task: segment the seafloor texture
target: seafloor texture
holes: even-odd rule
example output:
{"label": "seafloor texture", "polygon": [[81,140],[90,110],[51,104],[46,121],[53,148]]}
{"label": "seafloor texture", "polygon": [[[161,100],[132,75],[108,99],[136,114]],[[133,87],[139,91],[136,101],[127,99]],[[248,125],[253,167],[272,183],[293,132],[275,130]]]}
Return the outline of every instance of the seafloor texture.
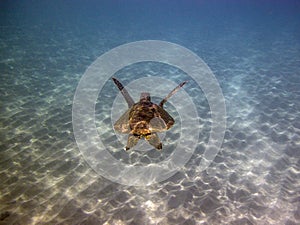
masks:
{"label": "seafloor texture", "polygon": [[[209,107],[199,88],[190,85],[187,91],[196,103],[203,127],[198,146],[190,160],[182,170],[166,181],[147,187],[130,187],[111,182],[101,177],[89,167],[82,156],[73,137],[72,122],[72,102],[76,87],[84,71],[95,59],[106,51],[120,44],[147,37],[151,32],[146,31],[138,36],[131,37],[130,32],[121,30],[122,35],[98,27],[99,31],[93,31],[90,36],[75,26],[67,30],[54,27],[43,34],[43,26],[14,26],[9,23],[1,28],[0,50],[1,54],[0,65],[0,125],[0,224],[162,224],[233,224],[300,224],[300,81],[300,43],[288,28],[268,37],[264,32],[264,27],[259,30],[243,30],[243,26],[237,26],[219,36],[208,33],[202,35],[201,28],[190,33],[187,27],[177,31],[176,35],[170,35],[175,30],[166,30],[164,39],[181,44],[195,52],[207,62],[219,81],[226,100],[227,114],[227,128],[222,149],[208,169],[204,171],[198,168],[208,137],[210,120]],[[154,163],[167,157],[171,147],[161,155],[157,151],[124,153],[121,144],[112,132],[110,108],[117,93],[115,86],[109,81],[101,93],[96,109],[96,122],[101,136],[114,156],[128,164],[140,163],[145,164]],[[123,69],[124,84],[145,75],[158,76],[160,72],[169,73],[169,78],[177,83],[186,78],[186,74],[150,63],[145,65],[141,75],[135,67]],[[176,125],[166,139],[170,146],[178,136]],[[160,32],[150,38],[162,39]]]}

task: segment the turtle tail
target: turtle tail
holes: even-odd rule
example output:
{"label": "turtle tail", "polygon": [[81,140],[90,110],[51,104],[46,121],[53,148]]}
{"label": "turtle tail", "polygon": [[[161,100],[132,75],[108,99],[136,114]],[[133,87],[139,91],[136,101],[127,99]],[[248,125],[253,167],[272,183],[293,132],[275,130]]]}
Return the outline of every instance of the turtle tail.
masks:
{"label": "turtle tail", "polygon": [[113,80],[115,84],[118,88],[122,94],[126,101],[128,105],[128,109],[129,108],[134,105],[134,101],[131,96],[130,96],[128,92],[124,87],[116,78],[112,77],[112,81]]}
{"label": "turtle tail", "polygon": [[163,108],[163,104],[167,102],[168,99],[178,91],[181,87],[187,83],[187,81],[185,81],[181,83],[168,94],[159,104],[159,106]]}

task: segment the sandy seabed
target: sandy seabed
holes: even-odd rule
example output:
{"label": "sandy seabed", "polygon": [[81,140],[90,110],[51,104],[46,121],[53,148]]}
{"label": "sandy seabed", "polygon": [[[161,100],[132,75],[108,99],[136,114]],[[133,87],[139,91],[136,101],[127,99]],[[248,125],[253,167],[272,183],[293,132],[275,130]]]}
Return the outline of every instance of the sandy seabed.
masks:
{"label": "sandy seabed", "polygon": [[[198,87],[191,83],[187,91],[195,102],[203,126],[198,146],[189,162],[177,173],[166,181],[146,187],[127,186],[111,182],[100,176],[86,163],[75,142],[72,127],[72,102],[77,84],[85,69],[99,53],[87,58],[78,56],[72,46],[64,46],[64,50],[44,55],[41,49],[59,48],[59,43],[53,42],[48,46],[38,45],[24,50],[17,44],[19,40],[12,40],[9,46],[1,45],[11,58],[2,57],[0,62],[1,78],[0,86],[1,96],[0,134],[1,139],[0,152],[0,224],[176,224],[290,224],[300,224],[299,192],[300,188],[300,108],[299,43],[288,49],[286,40],[280,41],[268,52],[248,46],[248,55],[241,57],[235,56],[234,51],[225,51],[221,43],[214,45],[212,52],[219,56],[210,55],[206,56],[219,82],[226,100],[227,114],[227,128],[222,148],[213,162],[207,170],[203,171],[199,167],[208,138],[210,119],[208,104]],[[113,156],[124,163],[133,164],[146,164],[155,163],[167,157],[180,134],[176,126],[167,133],[165,140],[165,153],[133,151],[127,153],[121,150],[124,143],[120,143],[111,126],[110,107],[118,91],[109,80],[101,94],[104,100],[98,102],[96,109],[96,122],[100,135]],[[186,78],[180,71],[157,65],[154,70],[150,62],[142,70],[134,67],[124,69],[125,84],[143,75],[155,76],[162,72],[178,82]],[[197,42],[189,48],[197,53]],[[99,44],[100,53],[108,50]]]}

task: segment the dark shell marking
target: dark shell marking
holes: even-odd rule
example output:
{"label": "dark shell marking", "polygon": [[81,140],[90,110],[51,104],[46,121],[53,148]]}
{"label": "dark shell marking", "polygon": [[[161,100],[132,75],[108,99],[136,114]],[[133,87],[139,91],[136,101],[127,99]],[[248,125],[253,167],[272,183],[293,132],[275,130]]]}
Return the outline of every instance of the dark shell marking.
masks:
{"label": "dark shell marking", "polygon": [[151,98],[149,93],[141,93],[140,102],[135,103],[124,87],[116,78],[112,78],[114,82],[124,97],[128,105],[129,109],[118,119],[114,125],[114,129],[120,133],[129,134],[127,144],[125,148],[126,151],[136,145],[139,139],[143,138],[149,142],[153,146],[160,151],[162,148],[162,144],[156,132],[162,132],[167,130],[171,128],[175,122],[168,112],[163,109],[163,104],[187,82],[184,82],[179,85],[173,90],[161,101],[159,105],[155,104],[151,102]]}

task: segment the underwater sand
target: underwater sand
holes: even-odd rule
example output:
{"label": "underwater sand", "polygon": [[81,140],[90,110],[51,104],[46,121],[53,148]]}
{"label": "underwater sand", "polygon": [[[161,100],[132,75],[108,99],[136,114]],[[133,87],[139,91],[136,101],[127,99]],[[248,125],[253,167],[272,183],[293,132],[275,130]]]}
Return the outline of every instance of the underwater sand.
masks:
{"label": "underwater sand", "polygon": [[[198,224],[300,224],[300,90],[300,42],[283,33],[266,45],[256,42],[257,33],[248,31],[247,39],[240,40],[239,35],[220,37],[210,40],[206,39],[201,42],[192,34],[179,43],[195,52],[209,64],[219,82],[226,100],[227,114],[227,128],[222,149],[208,169],[204,171],[200,170],[199,166],[208,136],[210,121],[208,104],[198,87],[190,85],[188,92],[196,104],[202,123],[202,132],[199,139],[199,144],[192,157],[182,170],[166,181],[146,187],[123,186],[105,179],[92,170],[85,161],[76,144],[72,128],[72,102],[76,87],[86,68],[99,56],[113,47],[133,40],[130,35],[121,40],[112,32],[95,34],[83,43],[80,31],[66,32],[61,36],[55,34],[47,41],[37,39],[38,27],[23,33],[20,27],[1,27],[7,32],[0,42],[1,53],[0,66],[0,108],[0,224],[183,224],[187,225]],[[103,100],[96,105],[96,124],[103,139],[114,157],[125,163],[134,164],[150,164],[162,160],[170,154],[179,134],[176,126],[167,135],[165,144],[167,149],[164,153],[134,151],[127,153],[122,151],[123,145],[112,131],[110,115],[110,108],[118,92],[109,80],[101,94]],[[162,72],[178,83],[187,77],[179,71],[150,63],[140,67],[127,68],[122,71],[125,83],[145,75],[158,76]],[[177,37],[169,39],[175,42],[180,38],[180,32]]]}

